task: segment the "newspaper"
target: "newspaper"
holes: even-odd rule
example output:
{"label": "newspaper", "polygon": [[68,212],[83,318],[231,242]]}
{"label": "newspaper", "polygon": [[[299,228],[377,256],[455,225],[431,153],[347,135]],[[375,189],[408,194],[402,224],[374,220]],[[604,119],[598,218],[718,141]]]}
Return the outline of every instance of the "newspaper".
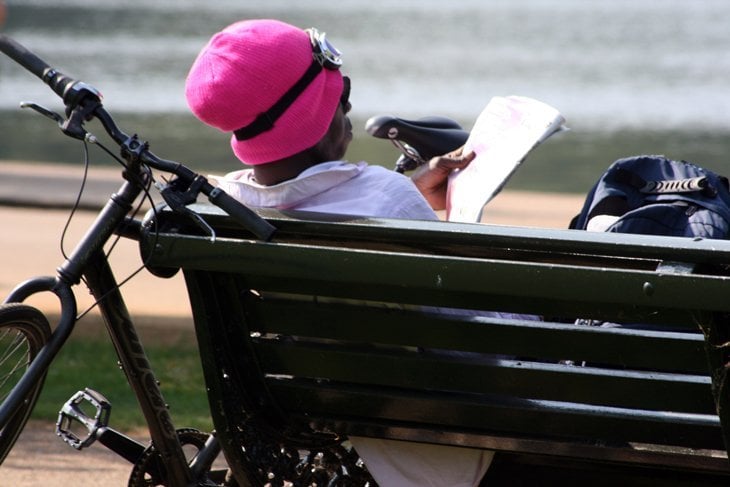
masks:
{"label": "newspaper", "polygon": [[465,153],[471,151],[476,152],[476,157],[465,169],[452,173],[448,181],[446,217],[448,221],[465,222],[479,222],[485,205],[498,193],[531,151],[554,133],[566,129],[564,117],[553,107],[534,99],[521,96],[493,97],[477,119],[464,148]]}

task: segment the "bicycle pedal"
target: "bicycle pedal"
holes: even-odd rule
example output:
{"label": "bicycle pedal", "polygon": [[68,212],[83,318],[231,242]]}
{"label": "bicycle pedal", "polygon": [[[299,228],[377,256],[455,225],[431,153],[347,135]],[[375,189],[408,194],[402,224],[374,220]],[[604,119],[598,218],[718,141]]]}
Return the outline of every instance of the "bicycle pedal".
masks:
{"label": "bicycle pedal", "polygon": [[[93,444],[98,437],[99,431],[105,430],[108,424],[111,408],[109,401],[99,392],[86,388],[85,390],[77,392],[64,404],[59,414],[56,424],[56,434],[75,449],[80,450]],[[86,429],[83,433],[75,432],[80,426]],[[92,414],[86,412],[91,407]]]}

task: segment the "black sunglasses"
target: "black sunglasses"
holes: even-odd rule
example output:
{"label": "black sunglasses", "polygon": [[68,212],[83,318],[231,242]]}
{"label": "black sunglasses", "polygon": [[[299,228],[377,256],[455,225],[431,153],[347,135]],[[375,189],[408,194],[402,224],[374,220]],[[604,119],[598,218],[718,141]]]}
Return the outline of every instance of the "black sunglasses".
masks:
{"label": "black sunglasses", "polygon": [[349,76],[343,76],[343,89],[342,94],[340,99],[340,103],[344,111],[346,111],[349,101],[351,86],[351,82]]}

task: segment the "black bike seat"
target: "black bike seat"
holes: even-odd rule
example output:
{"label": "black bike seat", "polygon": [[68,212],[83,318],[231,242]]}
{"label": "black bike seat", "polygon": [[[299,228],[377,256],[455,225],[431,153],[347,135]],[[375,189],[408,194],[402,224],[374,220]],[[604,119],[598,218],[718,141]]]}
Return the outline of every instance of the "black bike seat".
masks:
{"label": "black bike seat", "polygon": [[413,147],[426,160],[452,151],[462,146],[466,141],[469,135],[457,122],[449,118],[440,116],[431,116],[413,120],[407,120],[389,115],[381,115],[370,118],[365,125],[365,130],[371,135],[378,138],[400,141]]}

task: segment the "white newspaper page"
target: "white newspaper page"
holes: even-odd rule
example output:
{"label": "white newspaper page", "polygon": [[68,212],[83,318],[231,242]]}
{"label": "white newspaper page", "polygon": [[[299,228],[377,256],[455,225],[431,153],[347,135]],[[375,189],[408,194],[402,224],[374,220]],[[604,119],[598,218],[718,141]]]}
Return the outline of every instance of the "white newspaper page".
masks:
{"label": "white newspaper page", "polygon": [[474,151],[477,155],[467,168],[452,174],[449,179],[447,198],[447,220],[459,222],[479,222],[485,205],[499,192],[530,151],[554,133],[564,129],[565,119],[556,109],[540,101],[521,96],[493,97],[478,117],[465,145],[465,152]]}

